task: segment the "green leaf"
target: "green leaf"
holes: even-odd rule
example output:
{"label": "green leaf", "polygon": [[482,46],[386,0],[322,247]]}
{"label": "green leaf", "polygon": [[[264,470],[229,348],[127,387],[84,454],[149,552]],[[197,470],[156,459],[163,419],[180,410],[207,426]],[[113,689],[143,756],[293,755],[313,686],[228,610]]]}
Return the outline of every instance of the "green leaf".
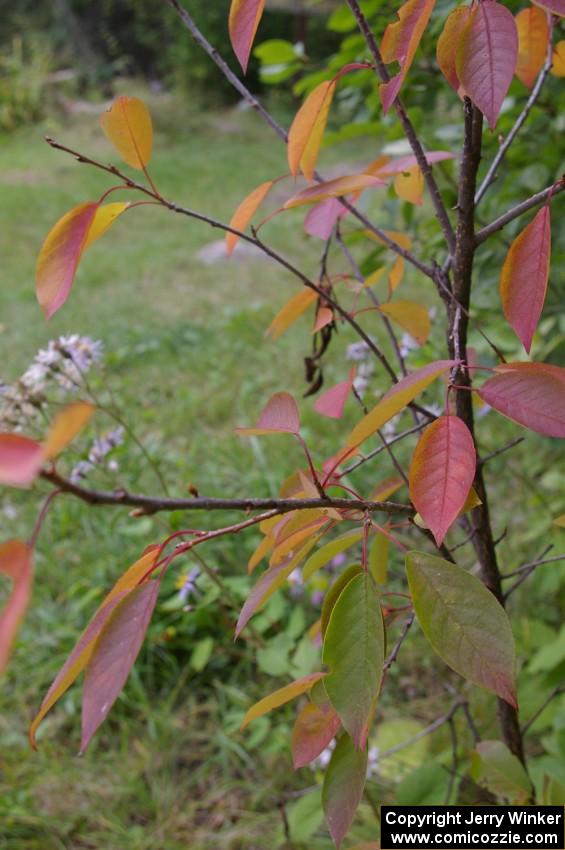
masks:
{"label": "green leaf", "polygon": [[211,656],[214,646],[214,641],[212,637],[208,636],[199,641],[195,646],[192,653],[190,661],[190,666],[197,672],[201,672],[206,667]]}
{"label": "green leaf", "polygon": [[381,684],[385,647],[385,634],[378,592],[370,575],[362,573],[351,580],[339,597],[331,615],[324,640],[323,661],[330,667],[330,673],[325,681],[326,691],[346,730],[351,736],[356,747],[362,749],[366,744],[369,724],[374,712]]}
{"label": "green leaf", "polygon": [[449,783],[449,772],[437,762],[427,762],[418,767],[410,773],[401,781],[396,790],[396,798],[395,802],[399,805],[410,806],[435,805],[442,805],[445,801],[447,788]]}
{"label": "green leaf", "polygon": [[426,637],[437,654],[453,669],[470,682],[486,688],[516,707],[514,641],[510,624],[505,611],[495,598],[477,578],[456,565],[440,558],[419,552],[409,552],[406,558],[407,575],[416,615]]}
{"label": "green leaf", "polygon": [[517,757],[511,753],[504,743],[500,741],[481,741],[477,746],[471,757],[471,763],[470,774],[475,781],[496,795],[504,798],[515,804],[523,804],[527,802],[532,792],[531,782],[523,766]]}
{"label": "green leaf", "polygon": [[385,585],[387,581],[387,571],[389,555],[389,539],[383,533],[377,533],[369,550],[368,565],[371,574],[376,582],[381,585]]}
{"label": "green leaf", "polygon": [[322,793],[322,803],[331,836],[338,848],[349,829],[362,796],[365,783],[367,768],[367,749],[357,750],[352,740],[348,735],[344,734],[337,743],[325,775]]}
{"label": "green leaf", "polygon": [[309,580],[314,573],[324,566],[336,556],[356,543],[363,537],[363,529],[353,529],[330,541],[315,552],[305,563],[302,572],[304,581]]}
{"label": "green leaf", "polygon": [[287,811],[289,831],[294,843],[304,843],[309,841],[322,823],[323,815],[321,800],[321,790],[317,789],[300,798],[289,805]]}
{"label": "green leaf", "polygon": [[352,565],[339,575],[326,594],[323,602],[321,616],[321,631],[322,637],[325,637],[331,614],[339,597],[342,592],[352,579],[363,572],[361,565]]}
{"label": "green leaf", "polygon": [[296,61],[297,55],[294,46],[291,42],[281,39],[271,39],[263,42],[254,49],[254,55],[263,63],[267,65],[274,65]]}

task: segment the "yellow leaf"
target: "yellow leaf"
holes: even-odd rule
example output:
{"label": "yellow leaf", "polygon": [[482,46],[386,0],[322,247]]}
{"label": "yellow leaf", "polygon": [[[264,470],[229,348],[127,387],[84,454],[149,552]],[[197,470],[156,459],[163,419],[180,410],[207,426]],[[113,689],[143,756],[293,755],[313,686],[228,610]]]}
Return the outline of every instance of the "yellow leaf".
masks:
{"label": "yellow leaf", "polygon": [[[408,235],[401,232],[389,230],[383,230],[384,234],[401,247],[409,251],[412,245],[412,240]],[[364,230],[363,235],[375,242],[386,247],[388,247],[384,240],[371,230]]]}
{"label": "yellow leaf", "polygon": [[274,543],[273,538],[267,534],[259,544],[251,556],[248,562],[248,574],[251,574],[263,558],[272,550]]}
{"label": "yellow leaf", "polygon": [[297,176],[300,167],[308,181],[312,181],[320,148],[336,86],[336,80],[323,81],[309,94],[296,115],[289,130],[288,141],[288,163],[292,175]]}
{"label": "yellow leaf", "polygon": [[378,430],[395,415],[400,412],[423,391],[440,375],[446,372],[455,365],[457,361],[449,360],[442,360],[433,362],[402,379],[387,392],[380,401],[358,424],[351,433],[347,441],[347,447],[357,447]]}
{"label": "yellow leaf", "polygon": [[470,6],[459,6],[451,12],[446,21],[442,32],[438,40],[436,55],[438,64],[450,86],[459,94],[460,84],[456,69],[456,55],[460,37],[467,22],[470,12]]}
{"label": "yellow leaf", "polygon": [[520,11],[515,17],[518,34],[518,58],[515,73],[518,78],[527,88],[531,89],[545,61],[548,46],[549,30],[547,22],[547,13],[542,9],[536,6],[531,6]]}
{"label": "yellow leaf", "polygon": [[471,488],[462,509],[461,508],[460,516],[468,512],[476,507],[480,506],[482,503],[474,487]]}
{"label": "yellow leaf", "polygon": [[87,235],[83,250],[88,248],[107,231],[114,222],[131,204],[124,202],[116,202],[103,205],[98,207],[95,214]]}
{"label": "yellow leaf", "polygon": [[405,266],[404,259],[399,255],[391,267],[387,279],[388,282],[389,296],[391,296],[400,284],[403,278]]}
{"label": "yellow leaf", "polygon": [[287,703],[297,697],[309,691],[313,684],[328,674],[319,672],[320,673],[313,673],[279,689],[268,696],[255,703],[246,713],[240,728],[243,729],[252,721]]}
{"label": "yellow leaf", "polygon": [[145,103],[137,97],[118,96],[101,118],[101,124],[105,134],[127,164],[136,169],[143,170],[148,164],[151,157],[153,141],[153,131],[150,113]]}
{"label": "yellow leaf", "polygon": [[64,304],[70,293],[77,267],[88,238],[88,233],[99,206],[93,202],[78,205],[65,214],[54,226],[46,237],[38,257],[36,271],[36,290],[37,298],[47,320]]}
{"label": "yellow leaf", "polygon": [[89,421],[95,412],[94,405],[83,402],[76,402],[65,406],[55,417],[51,425],[45,442],[43,446],[43,454],[45,459],[50,459],[56,456],[79,434]]}
{"label": "yellow leaf", "polygon": [[401,327],[421,345],[427,341],[431,328],[431,324],[428,312],[425,307],[415,302],[404,300],[399,300],[380,305],[380,311],[390,319]]}
{"label": "yellow leaf", "polygon": [[364,284],[364,288],[372,287],[373,285],[377,284],[385,271],[385,267],[380,267],[374,271],[365,279]]}
{"label": "yellow leaf", "polygon": [[551,74],[557,77],[565,77],[565,39],[556,44],[553,55],[553,61],[551,70]]}
{"label": "yellow leaf", "polygon": [[118,580],[102,602],[65,663],[49,689],[29,729],[29,737],[32,747],[36,750],[36,743],[35,736],[39,725],[49,711],[74,682],[87,665],[92,655],[102,628],[114,608],[125,594],[140,583],[154,562],[156,555],[156,547],[148,551],[125,572]]}
{"label": "yellow leaf", "polygon": [[339,197],[368,189],[385,185],[384,181],[379,178],[366,174],[354,174],[343,176],[323,183],[319,183],[300,192],[292,197],[283,205],[283,210],[319,202],[328,198]]}
{"label": "yellow leaf", "polygon": [[[239,205],[235,211],[228,225],[235,230],[244,231],[255,213],[266,197],[273,185],[274,181],[268,181],[261,184],[252,191]],[[227,232],[225,238],[226,250],[228,257],[232,254],[240,237],[236,234]]]}
{"label": "yellow leaf", "polygon": [[421,205],[424,188],[424,178],[420,169],[416,167],[405,173],[401,173],[396,176],[393,183],[395,192],[401,200],[417,205]]}
{"label": "yellow leaf", "polygon": [[315,302],[318,296],[316,292],[308,288],[305,288],[294,296],[286,303],[273,320],[265,333],[266,336],[269,335],[276,341],[296,320],[301,315]]}
{"label": "yellow leaf", "polygon": [[385,501],[388,499],[404,485],[404,480],[398,476],[391,476],[380,483],[372,492],[370,496],[370,501]]}

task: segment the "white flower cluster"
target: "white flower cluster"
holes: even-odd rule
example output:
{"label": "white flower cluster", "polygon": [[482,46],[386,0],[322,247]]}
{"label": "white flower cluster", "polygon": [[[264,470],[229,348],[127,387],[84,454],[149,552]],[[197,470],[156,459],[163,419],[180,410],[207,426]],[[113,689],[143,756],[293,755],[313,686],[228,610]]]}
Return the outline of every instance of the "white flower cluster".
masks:
{"label": "white flower cluster", "polygon": [[357,363],[357,373],[353,383],[354,389],[361,398],[367,389],[370,378],[374,371],[374,364],[369,346],[366,342],[360,341],[349,345],[346,351],[346,359]]}
{"label": "white flower cluster", "polygon": [[20,431],[40,415],[47,402],[47,393],[51,390],[67,393],[76,391],[82,387],[84,376],[94,364],[101,360],[103,352],[103,343],[75,333],[50,341],[45,349],[39,351],[26,371],[13,385],[0,382],[0,430]]}
{"label": "white flower cluster", "polygon": [[[97,466],[101,466],[109,453],[116,447],[123,443],[124,435],[124,428],[120,426],[113,430],[106,433],[94,441],[89,451],[87,459],[79,461],[74,467],[70,475],[70,479],[73,483],[78,484],[82,480]],[[117,467],[117,463],[110,461],[108,467],[114,471]]]}
{"label": "white flower cluster", "polygon": [[[314,770],[320,768],[325,769],[329,764],[335,745],[335,740],[332,741],[309,766]],[[371,746],[368,750],[367,771],[367,778],[370,778],[376,774],[378,770],[379,754],[379,748],[375,746]]]}

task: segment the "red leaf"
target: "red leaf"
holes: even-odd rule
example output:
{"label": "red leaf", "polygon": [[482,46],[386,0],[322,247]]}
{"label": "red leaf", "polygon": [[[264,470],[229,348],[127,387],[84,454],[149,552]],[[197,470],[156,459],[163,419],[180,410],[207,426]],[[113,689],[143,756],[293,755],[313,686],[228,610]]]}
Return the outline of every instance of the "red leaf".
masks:
{"label": "red leaf", "polygon": [[303,707],[296,720],[292,734],[292,752],[294,769],[298,769],[311,763],[329,744],[338,732],[340,725],[340,719],[336,712],[329,706],[322,708],[310,702]]}
{"label": "red leaf", "polygon": [[491,128],[495,126],[501,107],[513,77],[517,62],[518,48],[518,35],[515,21],[510,11],[504,6],[492,0],[484,0],[474,7],[462,32],[456,59],[456,73],[465,92],[486,117]]}
{"label": "red leaf", "polygon": [[346,381],[340,382],[318,398],[314,405],[314,409],[319,413],[330,418],[339,419],[342,417],[346,401],[351,391],[356,370],[352,368]]}
{"label": "red leaf", "polygon": [[344,734],[338,741],[325,775],[322,793],[322,802],[329,830],[336,847],[339,848],[352,823],[357,809],[362,798],[367,769],[367,749],[356,750],[350,737]]}
{"label": "red leaf", "polygon": [[86,243],[89,231],[99,205],[91,202],[76,206],[60,219],[49,233],[42,247],[37,261],[36,280],[37,298],[46,318],[49,319],[65,302],[70,292],[78,264]]}
{"label": "red leaf", "polygon": [[107,715],[123,687],[140,649],[155,606],[159,589],[159,581],[151,580],[128,593],[116,606],[104,625],[86,669],[82,705],[82,729],[81,752],[84,752],[94,734]]}
{"label": "red leaf", "polygon": [[550,206],[544,206],[513,242],[507,254],[502,270],[500,282],[500,293],[505,316],[529,354],[533,337],[542,312],[548,284],[551,242]]}
{"label": "red leaf", "polygon": [[442,543],[446,533],[463,508],[474,479],[476,464],[476,454],[472,435],[462,420],[456,416],[451,415],[440,417],[424,430],[413,456],[409,475],[410,495],[412,502],[433,534],[438,545]]}
{"label": "red leaf", "polygon": [[247,428],[237,428],[236,432],[242,435],[266,435],[280,433],[298,434],[300,429],[300,422],[298,409],[295,400],[289,393],[281,392],[272,396],[263,410],[255,427]]}
{"label": "red leaf", "polygon": [[518,362],[500,365],[496,369],[497,375],[486,382],[479,391],[479,396],[489,405],[512,420],[535,432],[548,436],[565,438],[565,369],[545,363]]}
{"label": "red leaf", "polygon": [[32,550],[27,544],[19,540],[12,540],[0,545],[0,573],[8,576],[12,582],[12,590],[4,608],[0,613],[0,674],[4,671],[10,656],[13,643],[28,605],[31,592],[32,574]]}
{"label": "red leaf", "polygon": [[244,73],[246,72],[250,53],[257,30],[264,10],[265,0],[232,0],[229,15],[229,33],[232,46]]}
{"label": "red leaf", "polygon": [[407,0],[398,11],[398,21],[387,26],[381,45],[382,60],[387,64],[398,60],[402,70],[388,82],[380,86],[381,99],[384,112],[388,110],[398,94],[410,67],[435,4],[435,0]]}
{"label": "red leaf", "polygon": [[304,222],[304,230],[308,235],[315,236],[325,241],[329,239],[338,220],[346,215],[349,212],[337,198],[330,198],[319,203],[308,212]]}
{"label": "red leaf", "polygon": [[43,451],[41,445],[32,439],[17,434],[7,433],[0,433],[0,484],[17,487],[26,487],[30,486],[40,470],[43,460]]}

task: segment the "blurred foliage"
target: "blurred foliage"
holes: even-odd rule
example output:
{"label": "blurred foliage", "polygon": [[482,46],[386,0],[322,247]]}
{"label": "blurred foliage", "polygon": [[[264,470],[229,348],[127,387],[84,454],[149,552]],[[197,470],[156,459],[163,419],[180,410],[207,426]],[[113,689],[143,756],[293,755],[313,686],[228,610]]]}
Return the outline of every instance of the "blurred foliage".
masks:
{"label": "blurred foliage", "polygon": [[48,72],[52,64],[52,56],[46,41],[35,36],[24,44],[20,36],[15,35],[9,44],[0,49],[0,130],[12,130],[19,125],[35,121],[44,113]]}

